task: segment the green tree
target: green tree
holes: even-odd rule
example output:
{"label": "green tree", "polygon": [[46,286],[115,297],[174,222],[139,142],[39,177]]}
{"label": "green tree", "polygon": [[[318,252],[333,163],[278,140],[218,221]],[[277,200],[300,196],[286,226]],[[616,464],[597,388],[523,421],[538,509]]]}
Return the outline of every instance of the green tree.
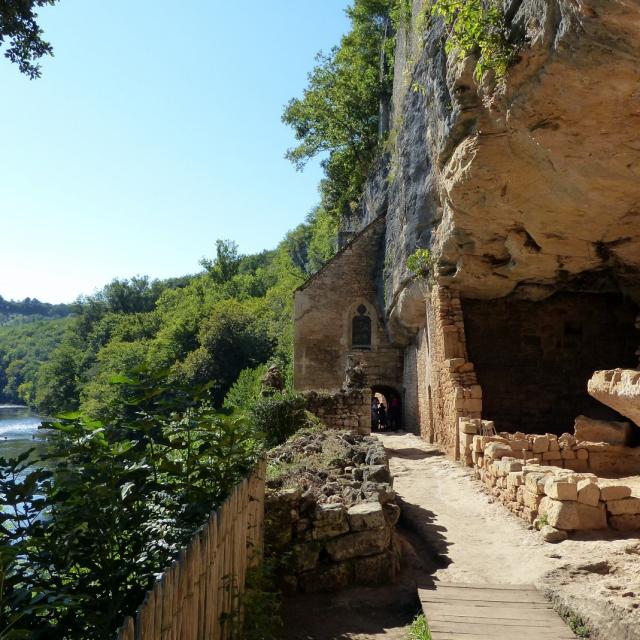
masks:
{"label": "green tree", "polygon": [[40,411],[50,414],[65,410],[77,409],[79,400],[78,371],[79,362],[82,356],[81,350],[70,341],[64,341],[51,355],[48,361],[39,369],[36,382],[36,405]]}
{"label": "green tree", "polygon": [[214,261],[204,258],[200,261],[201,266],[206,270],[216,284],[223,284],[235,276],[238,272],[241,261],[241,257],[238,252],[238,244],[230,240],[224,240],[218,239],[216,242],[216,257]]}
{"label": "green tree", "polygon": [[146,355],[148,346],[145,341],[124,342],[113,340],[103,347],[97,355],[97,365],[95,374],[83,387],[81,391],[81,408],[90,418],[106,421],[117,417],[121,419],[131,416],[131,410],[132,390],[125,385],[112,384],[111,380],[125,374],[130,374],[146,365]]}
{"label": "green tree", "polygon": [[348,214],[359,198],[369,170],[378,149],[380,125],[380,104],[389,97],[392,79],[392,61],[387,54],[391,37],[390,26],[390,11],[393,5],[392,0],[357,0],[347,11],[352,23],[351,31],[343,37],[339,47],[334,47],[328,55],[321,53],[317,55],[317,65],[309,75],[309,81],[301,99],[295,98],[288,103],[282,117],[284,123],[291,125],[300,144],[288,150],[286,156],[300,169],[314,156],[329,154],[321,161],[327,177],[321,185],[324,207],[339,215]]}
{"label": "green tree", "polygon": [[219,406],[231,386],[243,369],[254,367],[266,361],[272,352],[273,346],[266,323],[260,316],[255,305],[243,305],[233,300],[219,302],[212,310],[210,315],[202,322],[198,338],[200,346],[188,355],[178,369],[181,377],[190,384],[216,382],[216,387],[212,392],[213,401]]}
{"label": "green tree", "polygon": [[36,8],[54,5],[58,0],[0,0],[0,46],[4,45],[8,46],[4,54],[10,61],[17,64],[21,72],[33,79],[41,76],[40,66],[36,61],[46,55],[54,55],[51,45],[41,37],[43,33],[37,22]]}
{"label": "green tree", "polygon": [[12,323],[0,327],[0,402],[18,402],[25,401],[31,405],[34,400],[32,392],[40,366],[49,359],[50,355],[61,342],[64,334],[71,321],[69,318],[54,318],[47,320],[42,319],[21,323]]}

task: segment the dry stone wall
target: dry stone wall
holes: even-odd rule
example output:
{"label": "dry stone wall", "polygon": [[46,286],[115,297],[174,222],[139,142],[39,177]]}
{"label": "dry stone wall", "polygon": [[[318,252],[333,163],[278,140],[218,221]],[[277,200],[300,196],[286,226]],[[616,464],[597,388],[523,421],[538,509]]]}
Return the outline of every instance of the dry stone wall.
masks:
{"label": "dry stone wall", "polygon": [[599,476],[611,474],[640,474],[640,450],[608,444],[579,441],[569,434],[528,435],[523,433],[491,435],[477,435],[481,430],[490,431],[492,424],[486,421],[461,419],[459,428],[460,446],[469,452],[465,457],[469,465],[475,467],[475,477],[485,483],[491,492],[510,510],[530,523],[548,526],[543,535],[551,541],[560,541],[564,536],[560,532],[609,529],[627,531],[640,529],[640,498],[632,496],[633,487],[621,480],[615,482]]}
{"label": "dry stone wall", "polygon": [[479,418],[482,410],[482,390],[477,381],[473,363],[468,359],[461,301],[456,291],[443,287],[433,286],[426,300],[426,326],[405,350],[405,387],[413,391],[407,396],[406,409],[419,424],[421,436],[431,442],[440,444],[452,458],[458,459],[460,454],[457,431],[458,419],[463,416]]}
{"label": "dry stone wall", "polygon": [[306,468],[275,482],[267,480],[265,545],[280,561],[280,580],[282,588],[288,592],[334,591],[349,585],[378,585],[393,582],[399,570],[400,550],[394,529],[400,515],[384,448],[376,438],[342,432],[333,434],[313,434],[300,436],[270,452],[270,464],[290,464],[296,454],[311,456],[327,450],[327,443],[339,441],[344,448],[340,457],[328,461],[327,468]]}
{"label": "dry stone wall", "polygon": [[367,434],[371,432],[371,389],[357,389],[348,391],[340,391],[332,393],[310,391],[304,393],[307,410],[317,416],[329,429],[351,429],[360,434]]}

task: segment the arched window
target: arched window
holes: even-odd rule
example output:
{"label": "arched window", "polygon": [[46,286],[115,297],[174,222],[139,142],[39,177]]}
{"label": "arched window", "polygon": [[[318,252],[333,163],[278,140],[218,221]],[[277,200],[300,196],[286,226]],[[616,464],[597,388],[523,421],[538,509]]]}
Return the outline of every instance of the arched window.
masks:
{"label": "arched window", "polygon": [[371,319],[367,313],[367,308],[362,304],[357,307],[356,314],[352,319],[352,348],[371,348]]}

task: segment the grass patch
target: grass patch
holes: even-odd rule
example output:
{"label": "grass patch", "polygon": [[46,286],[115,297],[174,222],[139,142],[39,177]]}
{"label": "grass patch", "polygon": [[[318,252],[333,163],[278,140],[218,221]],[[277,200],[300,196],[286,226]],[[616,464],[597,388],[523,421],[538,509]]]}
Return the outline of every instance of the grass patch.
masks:
{"label": "grass patch", "polygon": [[[332,461],[344,458],[348,447],[333,433],[321,424],[314,424],[299,430],[282,445],[271,452],[285,453],[268,462],[266,478],[268,482],[281,482],[281,488],[294,488],[299,486],[299,476],[308,470],[313,471],[332,468]],[[307,439],[308,435],[319,435],[323,437],[309,443],[312,447],[306,450],[296,446],[298,441]]]}
{"label": "grass patch", "polygon": [[591,634],[590,629],[587,624],[579,615],[575,614],[569,614],[565,619],[566,622],[571,629],[577,637],[582,638],[589,638]]}
{"label": "grass patch", "polygon": [[409,631],[408,640],[431,640],[431,635],[427,621],[423,613],[420,613],[414,620],[411,625]]}

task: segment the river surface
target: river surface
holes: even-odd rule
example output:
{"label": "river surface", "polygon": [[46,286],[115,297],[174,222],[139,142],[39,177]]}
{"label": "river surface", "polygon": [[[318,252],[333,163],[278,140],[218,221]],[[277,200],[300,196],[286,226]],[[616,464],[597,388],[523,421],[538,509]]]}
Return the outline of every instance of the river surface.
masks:
{"label": "river surface", "polygon": [[41,423],[41,418],[31,413],[27,407],[12,405],[0,405],[0,457],[8,458],[15,457],[24,451],[34,446],[39,448],[43,446],[46,432],[37,429]]}

